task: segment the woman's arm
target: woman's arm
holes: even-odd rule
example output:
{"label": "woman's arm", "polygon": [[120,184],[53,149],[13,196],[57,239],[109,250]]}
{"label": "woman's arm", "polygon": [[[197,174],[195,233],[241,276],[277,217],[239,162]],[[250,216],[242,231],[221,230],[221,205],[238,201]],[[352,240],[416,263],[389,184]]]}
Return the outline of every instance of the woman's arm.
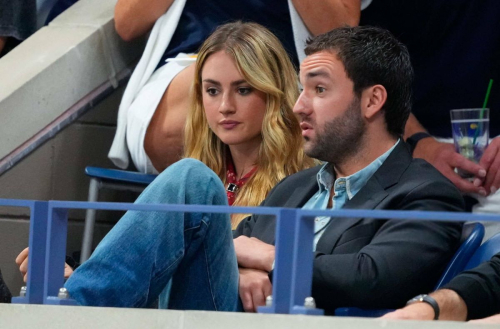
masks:
{"label": "woman's arm", "polygon": [[158,18],[166,12],[173,2],[175,0],[118,0],[118,1],[115,7],[115,28],[117,32],[123,40],[128,41],[132,40],[145,34],[151,29]]}
{"label": "woman's arm", "polygon": [[309,0],[292,0],[294,6],[310,32],[315,36],[345,25],[354,26],[358,25],[359,23],[361,8],[361,0],[317,0],[313,1]]}

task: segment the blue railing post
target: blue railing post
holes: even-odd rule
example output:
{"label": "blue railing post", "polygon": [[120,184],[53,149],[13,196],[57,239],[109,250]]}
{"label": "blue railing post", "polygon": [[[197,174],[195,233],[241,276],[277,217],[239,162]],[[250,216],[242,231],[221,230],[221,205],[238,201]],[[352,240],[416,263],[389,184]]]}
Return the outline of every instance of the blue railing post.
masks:
{"label": "blue railing post", "polygon": [[297,215],[296,226],[294,240],[295,238],[294,249],[292,250],[293,256],[293,263],[291,287],[291,292],[292,296],[290,306],[290,314],[324,315],[324,311],[311,305],[305,305],[306,298],[311,296],[312,286],[313,265],[314,255],[313,251],[314,233],[314,217],[308,216],[302,216],[299,209]]}
{"label": "blue railing post", "polygon": [[297,215],[297,209],[284,208],[280,209],[276,218],[275,267],[273,273],[273,294],[272,305],[258,308],[258,313],[274,313],[289,314],[291,298],[292,297],[290,288],[292,283],[293,259],[293,254],[289,251],[294,249],[295,240],[294,239],[296,227]]}
{"label": "blue railing post", "polygon": [[68,209],[59,209],[49,206],[47,236],[45,267],[44,304],[61,305],[76,305],[76,301],[68,298],[62,299],[57,297],[60,289],[63,288],[64,282],[64,272],[67,235],[68,213]]}
{"label": "blue railing post", "polygon": [[48,206],[48,201],[30,201],[30,218],[29,245],[28,271],[26,288],[27,288],[25,297],[16,297],[12,298],[12,303],[25,304],[43,304],[43,288],[45,280],[45,258],[47,230]]}

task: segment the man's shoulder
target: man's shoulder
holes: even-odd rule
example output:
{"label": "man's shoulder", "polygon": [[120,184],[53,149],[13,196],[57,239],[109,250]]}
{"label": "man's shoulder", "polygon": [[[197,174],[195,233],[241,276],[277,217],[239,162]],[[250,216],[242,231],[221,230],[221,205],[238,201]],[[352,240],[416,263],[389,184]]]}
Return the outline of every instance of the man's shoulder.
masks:
{"label": "man's shoulder", "polygon": [[463,199],[461,193],[455,185],[447,178],[439,172],[436,168],[426,161],[422,159],[412,159],[411,163],[401,177],[400,182],[412,186],[419,187],[429,194],[436,194],[440,195],[444,194],[451,198],[455,198],[461,200]]}
{"label": "man's shoulder", "polygon": [[436,181],[443,184],[448,185],[454,186],[452,182],[438,171],[435,167],[426,161],[418,158],[413,158],[407,170],[403,173],[402,178],[403,179],[411,180],[419,182],[429,182]]}

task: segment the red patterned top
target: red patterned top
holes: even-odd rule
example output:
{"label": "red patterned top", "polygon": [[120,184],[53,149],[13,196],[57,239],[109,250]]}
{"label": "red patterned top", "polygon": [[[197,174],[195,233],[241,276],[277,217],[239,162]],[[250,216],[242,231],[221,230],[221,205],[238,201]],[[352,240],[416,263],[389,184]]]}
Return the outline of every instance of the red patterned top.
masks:
{"label": "red patterned top", "polygon": [[244,176],[241,179],[237,180],[233,162],[229,157],[227,163],[226,180],[227,186],[226,188],[228,200],[229,205],[233,205],[236,197],[237,192],[244,184],[255,172],[257,168],[256,166],[254,167]]}

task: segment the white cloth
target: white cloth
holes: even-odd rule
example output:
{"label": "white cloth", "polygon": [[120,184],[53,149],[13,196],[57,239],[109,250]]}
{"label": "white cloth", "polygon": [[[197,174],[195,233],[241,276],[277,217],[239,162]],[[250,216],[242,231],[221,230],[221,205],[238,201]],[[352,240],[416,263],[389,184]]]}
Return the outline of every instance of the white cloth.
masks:
{"label": "white cloth", "polygon": [[[117,122],[117,128],[113,142],[110,150],[108,156],[117,167],[124,169],[129,166],[128,150],[126,142],[126,131],[127,127],[129,110],[136,97],[149,80],[163,55],[175,31],[185,4],[186,0],[175,0],[166,13],[157,20],[150,34],[145,50],[130,79],[126,88],[120,104]],[[160,99],[166,89],[160,92]]]}
{"label": "white cloth", "polygon": [[[153,73],[168,46],[175,31],[186,2],[186,0],[175,0],[165,14],[160,17],[156,22],[149,37],[145,50],[129,81],[120,104],[118,116],[116,133],[108,156],[117,167],[124,169],[129,166],[129,152],[139,152],[130,155],[139,171],[144,172],[151,172],[151,164],[145,153],[143,143],[146,129],[157,106],[171,79],[165,83],[158,82],[149,84],[149,80],[153,78]],[[291,0],[288,1],[295,44],[299,62],[305,58],[304,48],[307,40],[312,36],[297,12]],[[155,95],[153,100],[141,95],[143,87],[148,86],[147,95]],[[361,7],[363,11],[373,0],[361,0]],[[127,127],[138,122],[138,127]],[[134,132],[134,135],[127,137],[128,132]],[[173,77],[180,72],[175,70]],[[141,107],[145,112],[140,112]]]}

